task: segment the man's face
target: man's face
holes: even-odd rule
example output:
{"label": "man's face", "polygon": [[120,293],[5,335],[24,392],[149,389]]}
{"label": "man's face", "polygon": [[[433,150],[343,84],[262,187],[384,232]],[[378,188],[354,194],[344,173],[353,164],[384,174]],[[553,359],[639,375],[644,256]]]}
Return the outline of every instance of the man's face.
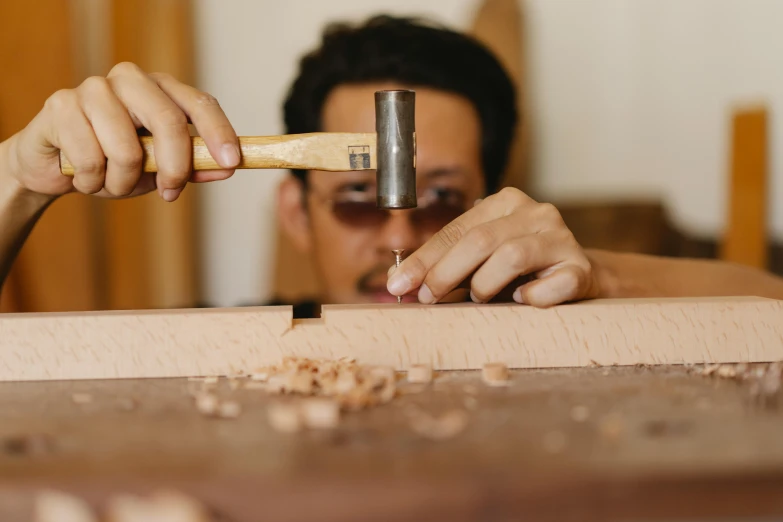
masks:
{"label": "man's face", "polygon": [[[483,195],[484,183],[480,152],[480,121],[472,105],[464,98],[441,91],[416,88],[417,186],[419,209],[383,211],[376,208],[375,171],[339,172],[310,171],[305,198],[307,207],[294,208],[296,197],[290,193],[280,217],[290,222],[284,226],[294,237],[294,242],[311,255],[321,280],[325,303],[356,303],[395,302],[396,298],[386,291],[387,271],[394,262],[393,249],[406,249],[405,255],[418,248],[443,226],[473,205],[474,201]],[[380,84],[343,85],[332,91],[324,104],[322,118],[324,132],[375,132],[374,92],[381,90],[409,88],[401,84]],[[289,192],[296,191],[293,180],[287,180]]]}

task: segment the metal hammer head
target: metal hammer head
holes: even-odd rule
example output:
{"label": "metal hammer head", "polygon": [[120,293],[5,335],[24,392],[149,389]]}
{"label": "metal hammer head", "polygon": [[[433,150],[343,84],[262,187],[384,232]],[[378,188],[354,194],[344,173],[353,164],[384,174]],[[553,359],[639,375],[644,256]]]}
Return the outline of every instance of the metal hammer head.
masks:
{"label": "metal hammer head", "polygon": [[376,91],[375,97],[377,144],[376,152],[377,166],[376,174],[377,192],[377,206],[386,209],[402,209],[417,207],[416,174],[415,111],[415,92],[410,90]]}

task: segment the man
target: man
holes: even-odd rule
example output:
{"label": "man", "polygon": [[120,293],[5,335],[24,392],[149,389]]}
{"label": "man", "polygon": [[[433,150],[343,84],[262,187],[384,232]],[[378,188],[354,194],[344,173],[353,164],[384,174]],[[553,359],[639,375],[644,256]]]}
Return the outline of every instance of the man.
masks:
{"label": "man", "polygon": [[[397,295],[429,304],[448,299],[452,291],[463,285],[476,303],[502,298],[541,307],[594,297],[756,295],[783,298],[783,280],[766,272],[716,261],[671,259],[582,249],[551,204],[536,202],[515,188],[495,192],[507,158],[516,116],[513,87],[495,58],[473,40],[453,32],[402,19],[380,17],[356,28],[339,27],[326,33],[321,48],[305,57],[284,109],[289,133],[321,131],[374,132],[374,91],[410,87],[417,91],[417,177],[421,209],[382,212],[374,207],[374,177],[370,173],[295,172],[281,184],[278,204],[281,224],[297,246],[313,256],[325,289],[321,302],[346,303],[387,301]],[[156,190],[165,201],[175,201],[188,182],[214,182],[230,177],[240,158],[236,133],[215,99],[164,74],[148,74],[132,64],[122,62],[105,77],[90,78],[75,89],[55,92],[27,127],[0,145],[0,282],[4,278],[13,259],[37,219],[53,200],[74,191],[105,197],[129,197]],[[223,170],[191,173],[188,119],[192,122]],[[141,152],[136,131],[143,127],[153,134],[159,173],[150,175],[140,173]],[[73,179],[59,174],[58,151],[62,149],[76,167]],[[393,271],[391,250],[401,247],[411,254]]]}

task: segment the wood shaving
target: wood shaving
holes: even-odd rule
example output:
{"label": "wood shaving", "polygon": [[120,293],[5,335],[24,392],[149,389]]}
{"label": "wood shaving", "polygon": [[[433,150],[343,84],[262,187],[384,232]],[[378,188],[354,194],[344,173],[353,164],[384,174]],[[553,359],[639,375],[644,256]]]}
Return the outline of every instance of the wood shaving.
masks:
{"label": "wood shaving", "polygon": [[298,432],[302,427],[303,421],[301,413],[298,407],[294,405],[279,403],[271,403],[267,409],[267,419],[272,428],[279,432],[288,433]]}
{"label": "wood shaving", "polygon": [[581,405],[577,405],[572,408],[570,413],[571,419],[575,422],[585,422],[589,417],[589,409],[585,406]]}
{"label": "wood shaving", "polygon": [[79,404],[87,404],[92,402],[93,398],[91,394],[87,393],[72,393],[72,402]]}
{"label": "wood shaving", "polygon": [[205,507],[195,499],[177,492],[161,491],[146,497],[124,494],[115,495],[108,500],[106,506],[106,522],[209,522],[212,518]]}
{"label": "wood shaving", "polygon": [[722,365],[718,364],[712,364],[708,365],[705,365],[701,372],[701,375],[705,376],[709,376],[716,372],[720,367]]}
{"label": "wood shaving", "polygon": [[208,376],[203,378],[202,382],[205,384],[217,384],[219,380],[217,376]]}
{"label": "wood shaving", "polygon": [[195,398],[196,407],[198,411],[205,415],[210,416],[214,415],[218,411],[219,402],[218,398],[215,394],[209,393],[200,393]]}
{"label": "wood shaving", "polygon": [[235,418],[239,416],[241,412],[241,408],[238,402],[232,401],[224,401],[219,404],[217,413],[219,417],[226,418]]}
{"label": "wood shaving", "polygon": [[415,383],[430,383],[433,379],[433,370],[431,365],[425,364],[414,364],[408,369],[407,376],[408,382]]}
{"label": "wood shaving", "polygon": [[732,378],[736,377],[737,373],[733,365],[721,365],[716,372],[719,377],[724,378]]}
{"label": "wood shaving", "polygon": [[588,367],[594,368],[598,368],[604,366],[592,359],[591,360],[590,358]]}
{"label": "wood shaving", "polygon": [[97,516],[95,515],[87,502],[75,496],[58,491],[45,490],[37,494],[34,501],[33,514],[33,522],[98,522]]}
{"label": "wood shaving", "polygon": [[412,409],[408,412],[411,427],[414,432],[423,437],[433,440],[444,440],[452,438],[456,436],[466,428],[469,418],[467,413],[462,410],[450,410],[438,418],[428,413],[416,409]]}
{"label": "wood shaving", "polygon": [[[258,376],[255,380],[261,381],[264,385],[264,390],[274,395],[294,395],[308,397],[329,397],[336,400],[342,409],[354,411],[390,402],[396,395],[396,373],[393,368],[386,366],[359,365],[353,359],[327,360],[317,360],[305,358],[286,357],[279,365],[260,369],[251,374],[251,378]],[[250,390],[250,381],[243,386]]]}
{"label": "wood shaving", "polygon": [[492,386],[504,386],[508,384],[509,377],[507,365],[501,363],[488,363],[483,365],[482,372],[482,378],[485,384]]}
{"label": "wood shaving", "polygon": [[334,400],[323,398],[308,398],[301,405],[302,416],[307,427],[317,429],[329,429],[334,428],[339,424],[340,416],[340,406],[338,402]]}

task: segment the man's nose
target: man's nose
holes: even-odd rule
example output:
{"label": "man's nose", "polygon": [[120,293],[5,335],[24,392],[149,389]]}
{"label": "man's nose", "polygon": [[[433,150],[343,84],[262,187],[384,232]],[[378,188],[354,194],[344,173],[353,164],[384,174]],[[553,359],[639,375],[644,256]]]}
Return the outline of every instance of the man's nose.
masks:
{"label": "man's nose", "polygon": [[379,231],[378,242],[378,248],[387,251],[394,249],[405,249],[411,251],[419,247],[419,241],[420,235],[412,219],[412,210],[392,210],[389,217]]}

